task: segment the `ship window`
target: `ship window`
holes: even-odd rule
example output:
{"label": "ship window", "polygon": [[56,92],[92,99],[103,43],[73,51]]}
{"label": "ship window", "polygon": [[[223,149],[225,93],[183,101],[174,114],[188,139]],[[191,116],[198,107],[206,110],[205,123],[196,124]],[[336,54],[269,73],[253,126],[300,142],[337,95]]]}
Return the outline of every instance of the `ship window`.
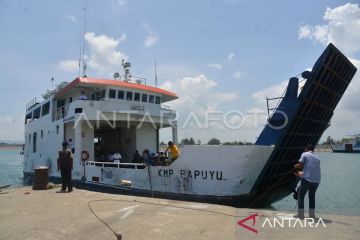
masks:
{"label": "ship window", "polygon": [[161,98],[158,96],[156,96],[155,102],[156,104],[160,104],[161,102]]}
{"label": "ship window", "polygon": [[33,135],[33,152],[36,153],[36,146],[37,136],[37,132],[34,132]]}
{"label": "ship window", "polygon": [[29,146],[31,143],[31,134],[29,134]]}
{"label": "ship window", "polygon": [[147,102],[148,95],[146,94],[142,94],[142,102]]}
{"label": "ship window", "polygon": [[69,98],[69,103],[72,103],[72,97]]}
{"label": "ship window", "polygon": [[116,98],[116,90],[112,89],[111,89],[109,91],[109,98],[113,98],[112,99]]}
{"label": "ship window", "polygon": [[41,116],[44,116],[48,114],[50,110],[50,102],[45,103],[42,107],[42,111]]}
{"label": "ship window", "polygon": [[43,130],[41,130],[41,140],[43,137]]}
{"label": "ship window", "polygon": [[119,89],[117,98],[120,99],[124,99],[124,91],[120,90]]}
{"label": "ship window", "polygon": [[59,125],[57,125],[56,128],[56,134],[59,134]]}
{"label": "ship window", "polygon": [[149,103],[154,103],[155,97],[156,96],[150,95],[149,98]]}
{"label": "ship window", "polygon": [[137,91],[134,95],[134,101],[140,101],[140,93],[137,93]]}
{"label": "ship window", "polygon": [[102,90],[101,93],[101,99],[104,99],[106,95],[106,90]]}
{"label": "ship window", "polygon": [[126,92],[126,100],[132,101],[133,95],[133,93],[131,92]]}
{"label": "ship window", "polygon": [[32,112],[31,112],[27,114],[25,118],[25,124],[26,124],[31,121],[32,117]]}
{"label": "ship window", "polygon": [[34,120],[40,118],[40,113],[41,107],[40,107],[36,109],[35,109],[33,113],[33,118]]}

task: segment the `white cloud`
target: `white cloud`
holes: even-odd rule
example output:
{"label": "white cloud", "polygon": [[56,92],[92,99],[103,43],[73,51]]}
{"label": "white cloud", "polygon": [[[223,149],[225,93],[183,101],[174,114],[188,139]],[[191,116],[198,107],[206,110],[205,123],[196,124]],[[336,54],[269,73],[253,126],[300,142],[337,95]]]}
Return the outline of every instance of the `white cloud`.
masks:
{"label": "white cloud", "polygon": [[74,72],[78,70],[79,66],[79,62],[75,60],[63,60],[65,61],[60,61],[57,66],[57,68],[63,71],[68,72]]}
{"label": "white cloud", "polygon": [[[128,56],[118,50],[119,43],[120,43],[126,40],[126,34],[124,33],[117,39],[104,35],[100,35],[96,36],[94,32],[89,32],[85,34],[85,39],[88,47],[87,47],[89,54],[84,56],[86,61],[87,66],[101,74],[107,74],[120,71],[122,68],[121,64],[123,59],[127,60]],[[58,63],[57,68],[64,71],[71,72],[78,70],[79,65],[78,60],[63,60]]]}
{"label": "white cloud", "polygon": [[209,63],[208,66],[210,68],[220,70],[222,69],[222,65],[219,63]]}
{"label": "white cloud", "polygon": [[233,73],[233,77],[236,79],[238,79],[242,78],[243,74],[241,71],[238,71]]}
{"label": "white cloud", "polygon": [[122,59],[127,59],[127,55],[126,55],[118,50],[117,49],[120,42],[125,40],[126,36],[123,34],[119,39],[115,39],[104,35],[100,35],[96,36],[94,32],[89,32],[85,34],[85,38],[88,45],[90,54],[89,55],[88,66],[95,70],[99,72],[112,72],[119,71],[119,69],[122,69],[121,62],[122,64]]}
{"label": "white cloud", "polygon": [[298,35],[299,39],[308,38],[312,38],[312,27],[309,25],[303,25],[305,26],[301,26],[298,31]]}
{"label": "white cloud", "polygon": [[74,22],[72,23],[77,23],[77,21],[75,17],[73,15],[69,14],[66,16],[70,21]]}
{"label": "white cloud", "polygon": [[235,55],[232,51],[228,56],[228,61],[232,61],[235,56]]}
{"label": "white cloud", "polygon": [[347,4],[334,8],[333,9],[328,7],[325,12],[323,18],[326,22],[326,24],[312,26],[307,24],[300,27],[298,31],[298,36],[300,40],[305,38],[312,39],[323,44],[333,43],[341,50],[345,53],[351,55],[359,51],[360,51],[360,9],[358,4],[347,3]]}
{"label": "white cloud", "polygon": [[[215,89],[217,89],[218,83],[213,80],[209,79],[204,75],[201,74],[196,76],[186,77],[179,79],[173,82],[169,81],[164,82],[164,84],[160,87],[176,93],[180,98],[169,103],[171,105],[178,111],[180,118],[179,122],[179,126],[182,126],[187,118],[191,113],[195,114],[201,124],[204,124],[206,112],[211,111],[222,111],[222,107],[220,103],[229,102],[238,99],[238,94],[235,92],[219,92]],[[186,126],[189,127],[188,129],[182,129],[191,132],[198,129],[190,128],[195,126]]]}
{"label": "white cloud", "polygon": [[120,5],[124,5],[127,4],[128,0],[118,0],[118,4]]}
{"label": "white cloud", "polygon": [[147,35],[145,36],[144,45],[144,46],[149,48],[150,47],[155,46],[153,45],[157,44],[160,39],[160,38],[159,34],[152,29],[148,24],[144,24],[143,27]]}
{"label": "white cloud", "polygon": [[284,81],[279,84],[271,86],[262,90],[256,92],[252,94],[252,97],[256,100],[258,104],[263,105],[266,103],[266,98],[269,97],[269,98],[276,97],[281,97],[287,87],[288,81]]}

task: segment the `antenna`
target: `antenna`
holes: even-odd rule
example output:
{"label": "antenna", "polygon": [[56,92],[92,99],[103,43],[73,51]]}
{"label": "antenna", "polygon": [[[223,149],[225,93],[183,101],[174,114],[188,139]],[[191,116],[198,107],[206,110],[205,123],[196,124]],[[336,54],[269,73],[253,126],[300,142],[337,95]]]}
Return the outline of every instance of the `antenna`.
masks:
{"label": "antenna", "polygon": [[51,84],[51,89],[53,89],[54,77],[51,78],[52,86]]}
{"label": "antenna", "polygon": [[87,5],[87,1],[85,0],[85,6],[83,8],[84,14],[84,18],[83,35],[83,44],[82,48],[83,46],[82,52],[83,68],[83,74],[84,78],[86,75],[86,70],[85,53],[85,42],[86,26],[86,13]]}
{"label": "antenna", "polygon": [[157,76],[157,63],[155,59],[155,87],[159,86],[158,85]]}
{"label": "antenna", "polygon": [[78,76],[81,77],[81,69],[82,53],[82,41],[81,36],[80,34],[80,38],[79,41],[80,39],[79,52],[79,56],[78,69],[79,73],[78,71]]}

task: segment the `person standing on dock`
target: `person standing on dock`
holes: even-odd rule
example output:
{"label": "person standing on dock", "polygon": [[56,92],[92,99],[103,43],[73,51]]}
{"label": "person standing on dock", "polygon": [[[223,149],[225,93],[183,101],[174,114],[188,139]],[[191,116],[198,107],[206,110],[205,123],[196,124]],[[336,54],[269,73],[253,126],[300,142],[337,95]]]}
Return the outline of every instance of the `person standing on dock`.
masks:
{"label": "person standing on dock", "polygon": [[62,142],[62,148],[63,149],[58,152],[57,167],[61,174],[62,185],[61,192],[65,192],[67,187],[68,188],[68,192],[72,192],[72,187],[73,189],[72,182],[72,178],[73,158],[72,153],[68,146],[69,145],[67,141]]}
{"label": "person standing on dock", "polygon": [[308,190],[309,192],[309,218],[315,218],[315,194],[318,187],[321,179],[320,160],[318,156],[314,152],[314,145],[309,144],[305,147],[305,151],[302,154],[299,163],[295,164],[294,168],[299,170],[303,169],[303,174],[298,173],[296,174],[298,177],[302,177],[299,191],[298,196],[298,214],[296,217],[303,219],[304,217],[304,198]]}

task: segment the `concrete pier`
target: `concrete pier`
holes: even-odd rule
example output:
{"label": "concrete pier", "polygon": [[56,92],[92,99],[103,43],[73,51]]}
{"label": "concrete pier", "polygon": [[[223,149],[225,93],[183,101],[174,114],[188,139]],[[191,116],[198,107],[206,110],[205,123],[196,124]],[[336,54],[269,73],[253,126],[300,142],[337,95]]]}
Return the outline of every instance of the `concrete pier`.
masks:
{"label": "concrete pier", "polygon": [[[28,187],[24,187],[3,191],[0,195],[0,239],[88,239],[121,239],[153,239],[259,239],[360,239],[360,216],[318,215],[323,220],[315,219],[314,223],[305,220],[301,221],[291,218],[294,213],[289,213],[252,209],[240,209],[226,206],[140,197],[107,194],[76,189],[71,193],[58,193],[59,188],[39,191],[35,191]],[[239,225],[239,221],[247,227]]]}

